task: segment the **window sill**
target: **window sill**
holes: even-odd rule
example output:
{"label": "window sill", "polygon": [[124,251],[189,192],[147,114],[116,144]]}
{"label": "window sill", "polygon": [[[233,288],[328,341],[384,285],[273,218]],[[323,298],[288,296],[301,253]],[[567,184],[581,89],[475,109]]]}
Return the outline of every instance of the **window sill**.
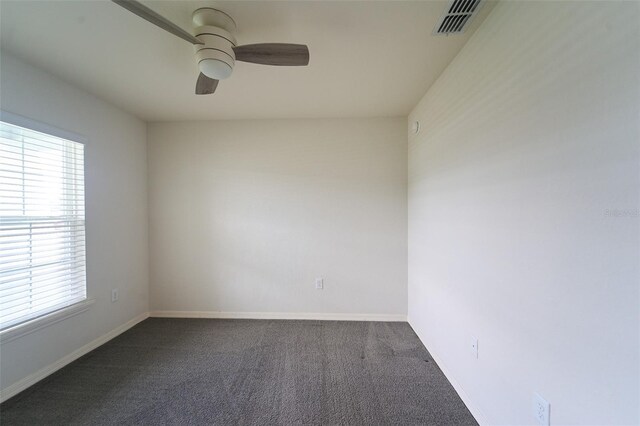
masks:
{"label": "window sill", "polygon": [[9,328],[0,332],[0,344],[4,344],[8,342],[41,329],[63,320],[79,314],[88,310],[95,301],[95,299],[87,299],[43,316]]}

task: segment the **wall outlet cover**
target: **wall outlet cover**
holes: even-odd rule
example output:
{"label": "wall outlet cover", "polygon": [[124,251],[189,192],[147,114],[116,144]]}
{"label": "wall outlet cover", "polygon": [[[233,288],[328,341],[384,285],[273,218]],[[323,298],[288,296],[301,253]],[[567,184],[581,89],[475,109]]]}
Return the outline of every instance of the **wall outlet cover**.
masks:
{"label": "wall outlet cover", "polygon": [[111,299],[112,303],[118,301],[119,295],[118,289],[112,289]]}
{"label": "wall outlet cover", "polygon": [[538,393],[534,393],[533,410],[534,417],[540,425],[545,426],[550,426],[550,405],[548,401],[541,397]]}
{"label": "wall outlet cover", "polygon": [[315,288],[319,290],[322,290],[324,287],[324,279],[321,277],[317,278],[316,277],[315,284]]}
{"label": "wall outlet cover", "polygon": [[473,356],[477,359],[478,357],[478,339],[474,336],[472,336],[471,339],[470,344],[470,348]]}

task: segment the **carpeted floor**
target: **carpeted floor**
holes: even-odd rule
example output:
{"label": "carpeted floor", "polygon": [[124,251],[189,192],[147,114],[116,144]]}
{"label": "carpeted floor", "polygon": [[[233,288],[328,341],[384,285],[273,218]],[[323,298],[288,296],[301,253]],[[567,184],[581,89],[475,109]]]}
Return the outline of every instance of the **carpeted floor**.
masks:
{"label": "carpeted floor", "polygon": [[477,425],[472,416],[407,323],[311,321],[170,319],[148,319],[0,406],[0,422],[3,426],[18,425],[178,424],[183,425],[221,424],[282,425],[321,424],[365,425],[384,424]]}

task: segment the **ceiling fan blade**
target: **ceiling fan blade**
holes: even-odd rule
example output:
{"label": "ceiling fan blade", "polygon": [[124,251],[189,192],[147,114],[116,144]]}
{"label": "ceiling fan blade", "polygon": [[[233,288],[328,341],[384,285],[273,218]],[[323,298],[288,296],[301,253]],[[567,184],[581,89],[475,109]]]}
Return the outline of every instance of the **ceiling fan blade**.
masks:
{"label": "ceiling fan blade", "polygon": [[236,60],[258,64],[284,66],[306,66],[309,62],[309,51],[306,45],[282,43],[265,43],[261,44],[255,44],[232,47],[236,57]]}
{"label": "ceiling fan blade", "polygon": [[204,44],[201,41],[184,30],[136,0],[111,0],[115,3],[153,24],[187,41],[193,44]]}
{"label": "ceiling fan blade", "polygon": [[200,72],[196,85],[195,94],[200,95],[213,94],[217,87],[219,80],[212,79],[201,73]]}

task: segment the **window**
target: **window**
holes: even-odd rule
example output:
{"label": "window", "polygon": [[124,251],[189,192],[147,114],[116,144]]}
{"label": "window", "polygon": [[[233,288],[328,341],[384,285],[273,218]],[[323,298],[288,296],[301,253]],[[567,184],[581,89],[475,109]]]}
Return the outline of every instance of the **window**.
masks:
{"label": "window", "polygon": [[84,144],[53,136],[4,122],[0,123],[0,331],[71,305],[86,299],[84,189]]}

